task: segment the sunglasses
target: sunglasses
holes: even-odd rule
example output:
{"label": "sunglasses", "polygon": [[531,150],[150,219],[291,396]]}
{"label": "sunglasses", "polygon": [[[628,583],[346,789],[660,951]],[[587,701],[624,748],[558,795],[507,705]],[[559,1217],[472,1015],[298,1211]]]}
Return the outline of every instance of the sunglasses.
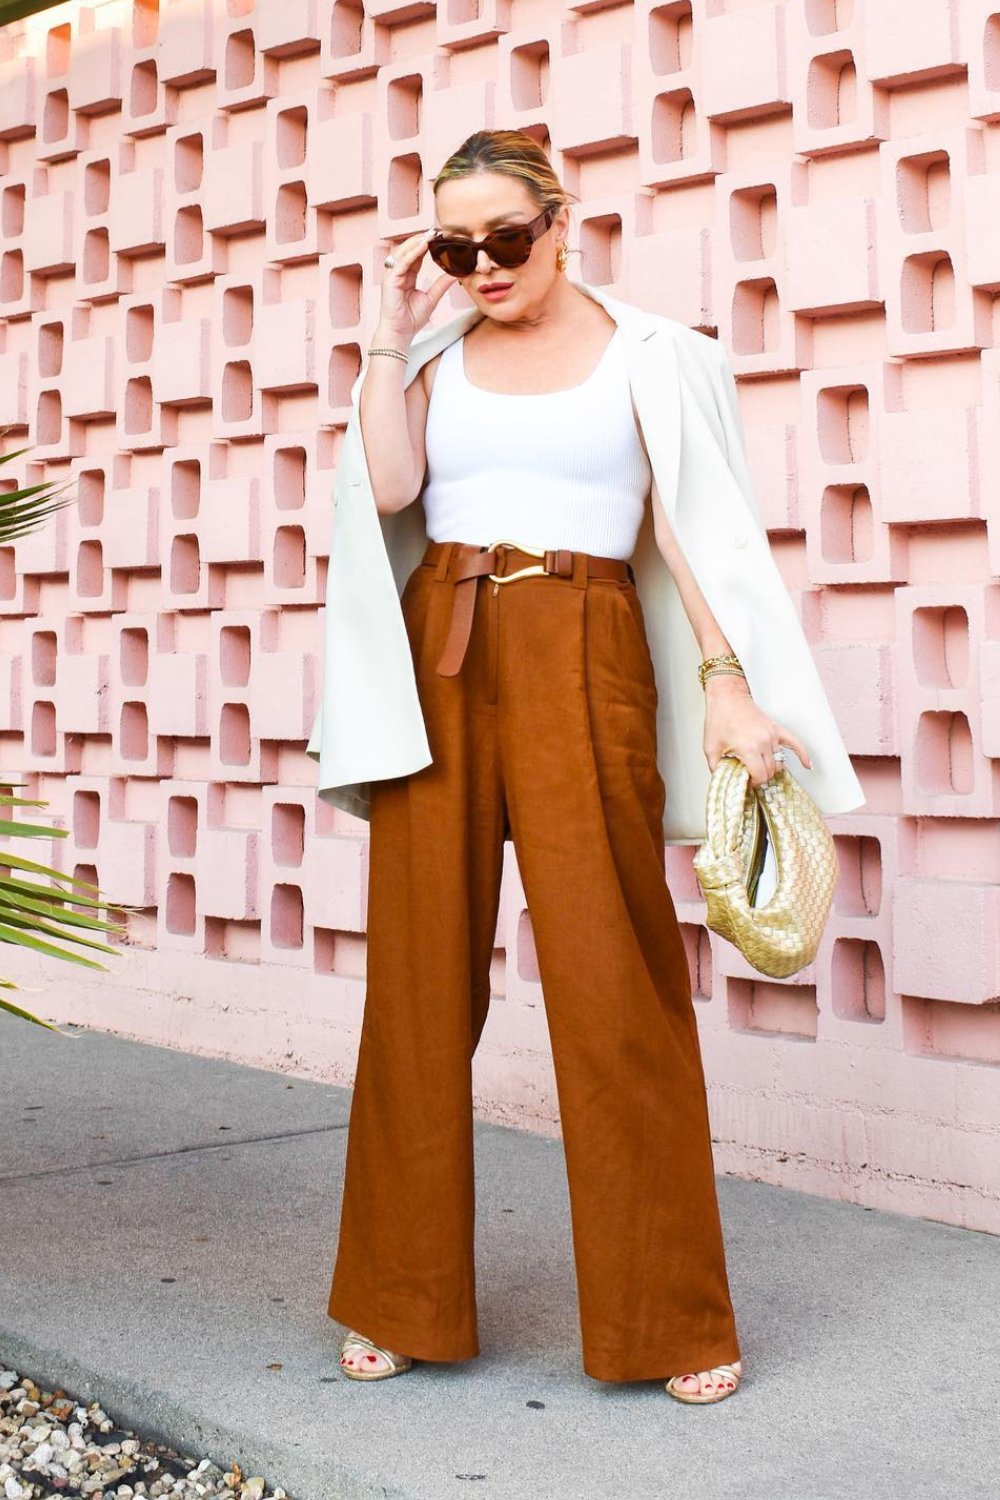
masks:
{"label": "sunglasses", "polygon": [[485,249],[490,259],[498,266],[508,269],[522,265],[528,260],[534,241],[549,228],[556,210],[550,207],[525,224],[502,228],[491,232],[480,241],[439,235],[430,240],[427,247],[431,258],[449,274],[460,278],[472,275],[477,267],[479,249]]}

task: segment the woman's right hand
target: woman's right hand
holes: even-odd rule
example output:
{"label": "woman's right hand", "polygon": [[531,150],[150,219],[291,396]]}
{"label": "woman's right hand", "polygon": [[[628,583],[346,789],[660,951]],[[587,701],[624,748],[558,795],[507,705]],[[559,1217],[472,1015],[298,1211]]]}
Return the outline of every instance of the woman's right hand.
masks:
{"label": "woman's right hand", "polygon": [[384,270],[381,285],[381,305],[378,326],[380,333],[408,343],[428,321],[434,309],[456,278],[444,272],[425,290],[417,290],[416,282],[421,262],[426,251],[430,232],[425,231],[410,237],[391,249],[397,264]]}

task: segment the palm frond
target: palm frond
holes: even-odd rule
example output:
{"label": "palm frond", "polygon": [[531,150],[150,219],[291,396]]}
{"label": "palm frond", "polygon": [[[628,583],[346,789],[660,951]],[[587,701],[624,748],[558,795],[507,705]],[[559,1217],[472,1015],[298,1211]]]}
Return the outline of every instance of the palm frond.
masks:
{"label": "palm frond", "polygon": [[[78,950],[86,949],[103,954],[114,954],[115,948],[87,934],[101,933],[121,937],[126,933],[125,925],[95,913],[125,912],[136,908],[102,898],[99,887],[89,881],[25,859],[4,848],[0,850],[0,942],[13,944],[38,954],[93,969],[106,970],[106,965]],[[65,838],[68,829],[0,817],[0,838]],[[12,786],[20,783],[6,783],[0,790],[0,810],[25,807],[45,808],[44,801],[13,796]],[[61,1030],[17,1004],[0,1000],[0,1009],[56,1031]],[[1,989],[17,989],[12,980],[0,978]]]}
{"label": "palm frond", "polygon": [[[87,935],[99,932],[124,937],[127,928],[96,913],[125,912],[136,908],[103,899],[97,885],[22,857],[5,848],[0,851],[0,943],[9,943],[43,955],[89,968],[104,970],[107,966],[85,955],[80,948],[111,955],[116,949]],[[75,497],[64,497],[65,484],[42,482],[0,491],[0,545],[8,544],[36,529],[52,515],[75,502]],[[23,783],[0,783],[0,806],[9,816],[0,816],[0,840],[68,837],[66,828],[23,821],[8,814],[15,808],[46,808],[45,801],[15,796],[13,788]],[[67,1036],[60,1028],[11,1001],[0,999],[0,1009]],[[24,446],[0,456],[0,466],[14,461],[30,450]],[[18,989],[13,980],[0,977],[0,990]]]}
{"label": "palm frond", "polygon": [[[72,480],[59,485],[52,480],[0,492],[0,545],[9,543],[37,528],[53,514],[69,505],[76,503],[75,498],[57,498]],[[0,465],[11,463],[29,449],[23,448],[0,455]]]}
{"label": "palm frond", "polygon": [[[0,1009],[56,1032],[61,1035],[75,1039],[79,1039],[80,1034],[65,1031],[55,1024],[36,1016],[29,1011],[13,1002],[0,999]],[[0,988],[10,989],[17,988],[9,981],[0,981]]]}
{"label": "palm frond", "polygon": [[[55,499],[60,487],[40,485],[0,494],[0,543],[6,544],[34,530],[51,515],[77,502],[75,498]],[[29,499],[38,489],[44,492],[38,499]]]}

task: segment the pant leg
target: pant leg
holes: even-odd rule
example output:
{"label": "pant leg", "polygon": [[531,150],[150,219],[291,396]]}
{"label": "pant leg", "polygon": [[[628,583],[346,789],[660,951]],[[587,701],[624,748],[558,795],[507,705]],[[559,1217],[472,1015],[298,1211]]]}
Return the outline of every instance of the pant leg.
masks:
{"label": "pant leg", "polygon": [[443,679],[435,671],[450,617],[453,584],[435,578],[435,568],[421,563],[408,581],[402,602],[434,762],[415,774],[373,783],[369,859],[366,996],[348,1134],[338,1248],[329,1298],[329,1316],[396,1351],[427,1360],[461,1360],[478,1354],[474,1258],[474,1178],[471,1058],[488,1011],[490,963],[497,922],[505,815],[496,748],[496,707],[483,701],[483,654],[488,650],[478,616],[460,677]]}
{"label": "pant leg", "polygon": [[663,784],[656,763],[656,688],[638,596],[632,584],[576,580],[517,581],[500,589],[500,721],[501,755],[511,830],[532,922],[551,1040],[567,1168],[585,1372],[601,1380],[627,1381],[691,1372],[739,1357],[715,1184],[705,1083],[686,954],[664,873]]}

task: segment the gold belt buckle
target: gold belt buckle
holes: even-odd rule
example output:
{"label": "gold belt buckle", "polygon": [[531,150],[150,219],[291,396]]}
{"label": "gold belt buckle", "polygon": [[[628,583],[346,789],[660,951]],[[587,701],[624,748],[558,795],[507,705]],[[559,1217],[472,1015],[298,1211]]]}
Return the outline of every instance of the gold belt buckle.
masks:
{"label": "gold belt buckle", "polygon": [[[544,565],[535,564],[527,566],[509,574],[498,575],[491,573],[487,576],[496,584],[506,583],[515,579],[531,575],[547,575],[548,571]],[[488,546],[487,550],[492,550],[498,547],[509,547],[523,552],[530,556],[544,558],[546,549],[536,549],[524,546],[513,541],[501,539],[493,542]]]}

